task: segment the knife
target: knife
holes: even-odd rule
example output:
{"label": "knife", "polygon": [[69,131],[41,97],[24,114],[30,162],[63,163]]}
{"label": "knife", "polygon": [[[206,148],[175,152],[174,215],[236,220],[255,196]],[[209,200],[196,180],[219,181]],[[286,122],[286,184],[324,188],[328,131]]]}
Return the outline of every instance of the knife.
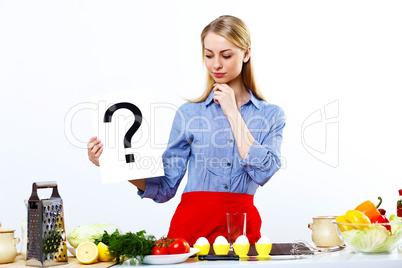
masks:
{"label": "knife", "polygon": [[239,256],[237,255],[198,255],[198,259],[201,260],[211,260],[215,261],[220,260],[233,260],[237,261],[239,260]]}
{"label": "knife", "polygon": [[291,255],[279,255],[273,256],[269,255],[263,256],[248,256],[228,255],[199,255],[198,258],[200,260],[205,260],[216,261],[221,260],[248,261],[257,261],[278,260],[283,260],[296,259],[295,256]]}

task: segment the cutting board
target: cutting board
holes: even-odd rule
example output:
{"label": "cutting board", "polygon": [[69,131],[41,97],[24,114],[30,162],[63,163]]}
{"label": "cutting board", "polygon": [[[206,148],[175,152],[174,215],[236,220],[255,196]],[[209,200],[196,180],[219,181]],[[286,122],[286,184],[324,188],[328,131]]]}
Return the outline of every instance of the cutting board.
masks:
{"label": "cutting board", "polygon": [[[52,268],[73,268],[77,267],[82,268],[106,268],[115,265],[115,262],[96,262],[92,264],[86,265],[82,264],[74,257],[68,256],[68,264],[65,264],[56,266],[52,266]],[[5,264],[0,264],[0,268],[23,268],[27,267],[34,268],[30,266],[25,266],[26,261],[24,259],[22,255],[18,255],[13,263]]]}

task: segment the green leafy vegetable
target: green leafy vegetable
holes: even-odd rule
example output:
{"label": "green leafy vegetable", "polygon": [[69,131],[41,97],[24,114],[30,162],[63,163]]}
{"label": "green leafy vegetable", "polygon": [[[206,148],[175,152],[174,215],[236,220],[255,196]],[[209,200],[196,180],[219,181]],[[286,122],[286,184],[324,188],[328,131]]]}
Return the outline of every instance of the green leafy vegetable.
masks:
{"label": "green leafy vegetable", "polygon": [[111,240],[118,238],[120,235],[120,233],[117,228],[111,235],[106,231],[105,230],[103,234],[99,239],[95,239],[94,243],[97,245],[101,242],[108,246],[109,246]]}
{"label": "green leafy vegetable", "polygon": [[386,243],[388,239],[389,233],[386,228],[380,225],[374,225],[362,230],[356,230],[356,232],[352,233],[352,237],[349,238],[349,240],[346,238],[347,241],[349,241],[349,244],[358,250],[364,252],[375,252]]}
{"label": "green leafy vegetable", "polygon": [[[374,225],[374,224],[369,227],[362,230],[355,229],[347,231],[342,232],[341,235],[344,240],[346,244],[361,252],[374,253],[389,251],[393,250],[402,239],[402,224],[393,224],[391,227],[391,234],[383,225]],[[401,222],[401,219],[392,214],[389,218],[390,222]]]}
{"label": "green leafy vegetable", "polygon": [[134,233],[129,232],[125,234],[119,234],[118,229],[110,235],[106,230],[100,238],[95,241],[95,244],[102,242],[107,245],[111,256],[116,258],[116,264],[121,264],[127,259],[136,258],[142,261],[146,255],[152,254],[152,248],[155,244],[156,240],[153,235],[146,235],[146,232],[144,230]]}
{"label": "green leafy vegetable", "polygon": [[[391,226],[391,232],[392,234],[396,234],[397,232],[402,231],[402,224],[396,224]],[[389,217],[389,222],[391,223],[402,222],[401,218],[400,218],[397,216],[393,214]]]}
{"label": "green leafy vegetable", "polygon": [[67,238],[67,239],[71,246],[75,248],[77,248],[80,243],[85,242],[93,242],[97,239],[98,239],[103,235],[104,231],[113,232],[114,230],[119,229],[116,225],[112,224],[100,224],[94,223],[92,224],[82,225],[75,228],[70,232],[68,233]]}

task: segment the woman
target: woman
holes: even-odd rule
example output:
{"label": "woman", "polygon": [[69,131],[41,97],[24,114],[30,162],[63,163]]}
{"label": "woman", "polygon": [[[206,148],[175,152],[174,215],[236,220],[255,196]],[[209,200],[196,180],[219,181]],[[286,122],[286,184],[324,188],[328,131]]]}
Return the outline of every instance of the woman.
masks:
{"label": "woman", "polygon": [[[284,114],[280,107],[267,103],[256,86],[251,59],[251,44],[249,32],[244,22],[234,16],[221,16],[205,27],[201,35],[204,62],[208,72],[206,88],[201,98],[184,103],[177,111],[173,123],[167,148],[163,155],[165,176],[129,181],[137,187],[140,198],[150,198],[159,203],[169,201],[175,194],[188,166],[188,181],[181,200],[171,221],[168,237],[184,237],[192,246],[199,237],[205,236],[211,244],[218,235],[227,236],[226,213],[233,212],[247,213],[247,227],[246,234],[252,244],[260,238],[261,218],[253,203],[253,197],[258,187],[264,185],[280,167],[280,148],[282,141],[282,132],[285,125]],[[88,143],[88,154],[91,161],[98,166],[103,144],[94,136]]]}

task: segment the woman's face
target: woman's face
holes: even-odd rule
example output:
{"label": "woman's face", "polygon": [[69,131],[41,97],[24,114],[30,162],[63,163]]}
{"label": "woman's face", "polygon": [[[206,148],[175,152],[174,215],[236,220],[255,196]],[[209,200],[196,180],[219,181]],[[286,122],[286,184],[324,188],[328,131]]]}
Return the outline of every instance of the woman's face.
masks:
{"label": "woman's face", "polygon": [[208,71],[210,75],[216,83],[226,84],[233,80],[237,78],[241,78],[240,74],[241,74],[243,63],[248,60],[249,49],[248,51],[244,51],[222,36],[214,33],[210,32],[204,37],[204,44],[205,64]]}

